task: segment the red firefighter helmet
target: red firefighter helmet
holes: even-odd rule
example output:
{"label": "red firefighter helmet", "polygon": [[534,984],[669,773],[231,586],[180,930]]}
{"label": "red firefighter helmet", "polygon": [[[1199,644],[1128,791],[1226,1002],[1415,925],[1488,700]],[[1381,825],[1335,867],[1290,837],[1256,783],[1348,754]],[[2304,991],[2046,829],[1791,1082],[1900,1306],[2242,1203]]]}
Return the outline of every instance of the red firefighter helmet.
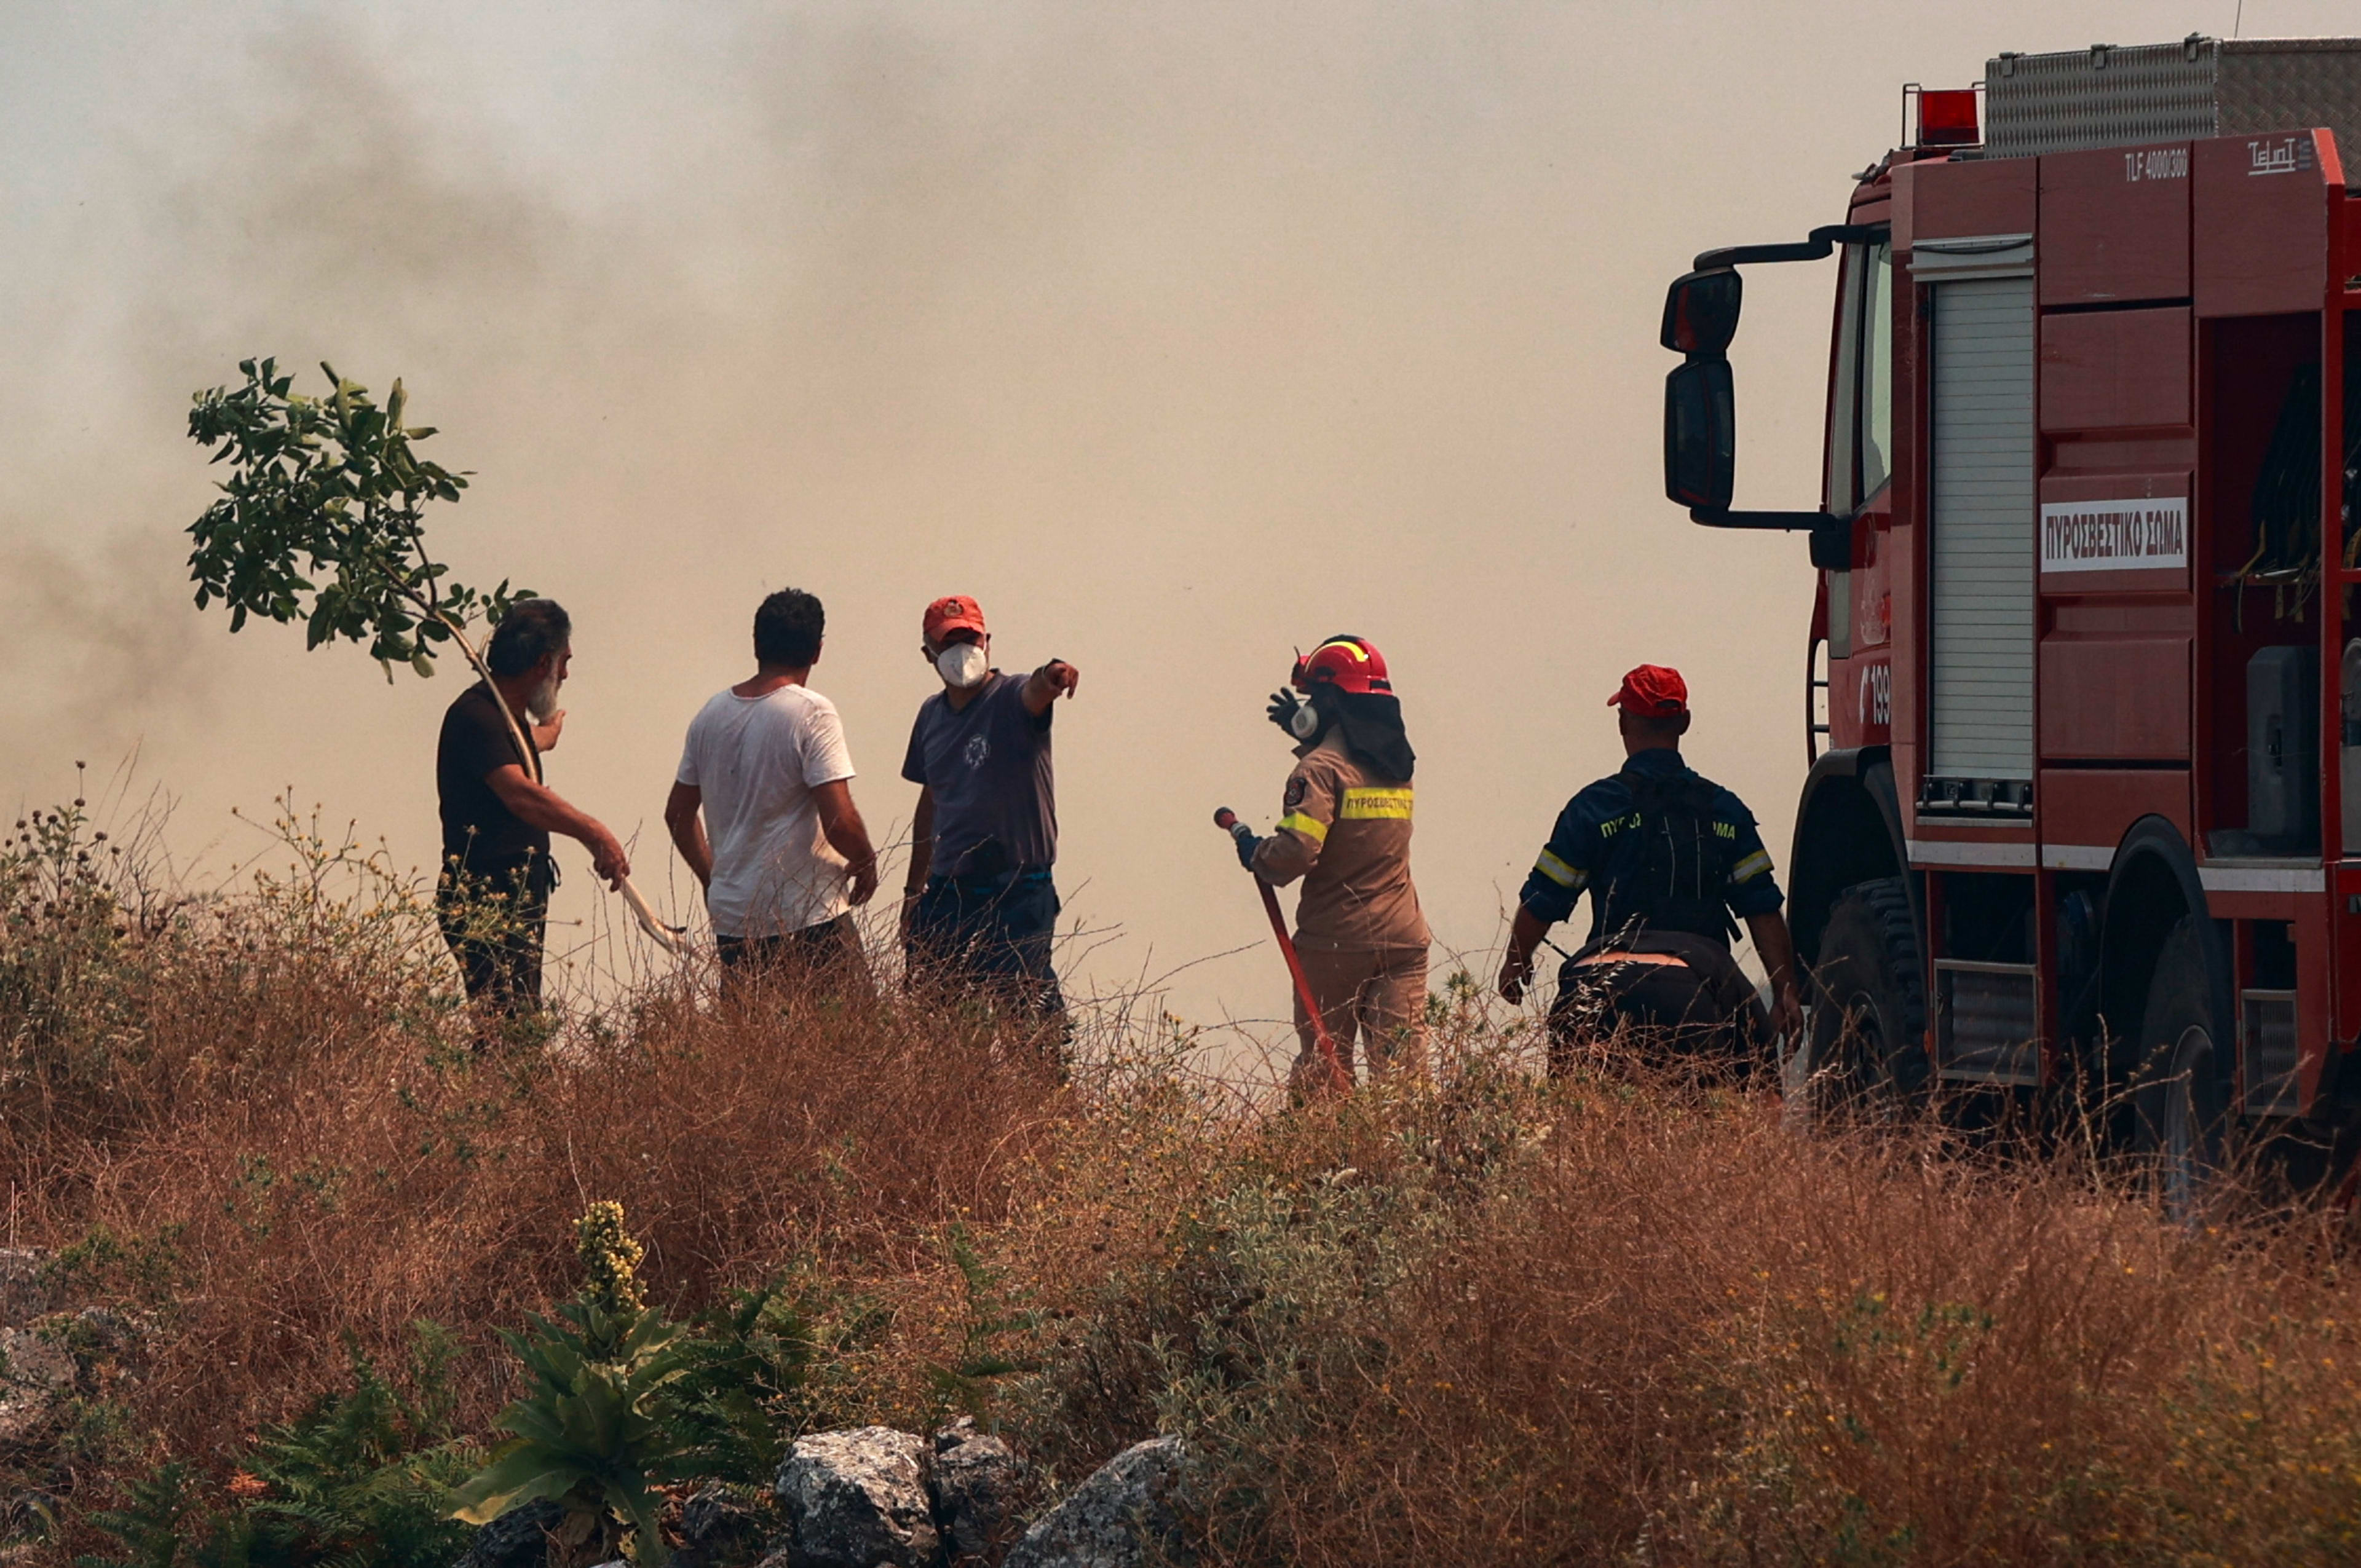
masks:
{"label": "red firefighter helmet", "polygon": [[1299,690],[1310,692],[1318,685],[1328,684],[1341,692],[1353,695],[1389,694],[1392,691],[1384,658],[1374,646],[1360,637],[1343,635],[1325,640],[1309,655],[1297,658],[1290,682]]}

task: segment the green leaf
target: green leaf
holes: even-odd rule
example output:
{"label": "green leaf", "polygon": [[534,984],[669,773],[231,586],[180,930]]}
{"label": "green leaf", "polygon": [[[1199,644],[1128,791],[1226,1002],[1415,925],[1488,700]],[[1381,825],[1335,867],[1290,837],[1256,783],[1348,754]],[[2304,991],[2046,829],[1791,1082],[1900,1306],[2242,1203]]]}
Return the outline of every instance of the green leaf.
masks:
{"label": "green leaf", "polygon": [[581,1465],[563,1456],[552,1455],[538,1444],[519,1441],[495,1449],[489,1464],[456,1491],[453,1517],[472,1524],[486,1525],[520,1504],[542,1498],[561,1499],[589,1476]]}
{"label": "green leaf", "polygon": [[219,598],[231,611],[233,630],[242,630],[249,615],[306,622],[308,647],[336,640],[359,641],[379,661],[413,663],[423,641],[446,640],[444,629],[419,636],[418,626],[440,615],[464,626],[478,611],[505,611],[449,576],[424,550],[423,510],[436,500],[456,500],[462,483],[440,466],[420,462],[411,448],[418,434],[401,426],[408,392],[401,382],[383,410],[324,360],[330,386],[325,399],[295,393],[269,358],[240,360],[244,386],[217,387],[192,396],[189,434],[228,468],[214,502],[191,526],[190,573],[202,608]]}

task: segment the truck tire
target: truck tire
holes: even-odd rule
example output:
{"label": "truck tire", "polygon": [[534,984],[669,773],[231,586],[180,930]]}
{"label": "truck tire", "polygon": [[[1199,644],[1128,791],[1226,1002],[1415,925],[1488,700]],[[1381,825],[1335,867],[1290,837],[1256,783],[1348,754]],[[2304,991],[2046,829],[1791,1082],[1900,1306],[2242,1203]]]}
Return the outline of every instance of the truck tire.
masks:
{"label": "truck tire", "polygon": [[2202,934],[2193,915],[2178,922],[2162,943],[2143,1013],[2133,1094],[2136,1149],[2149,1161],[2164,1207],[2172,1219],[2185,1223],[2196,1219],[2217,1190],[2224,1169],[2231,1125],[2228,1035],[2214,1014]]}
{"label": "truck tire", "polygon": [[1814,982],[1806,1074],[1811,1115],[1838,1110],[1872,1120],[1896,1120],[1921,1102],[1932,1076],[1926,1043],[1927,1016],[1918,948],[1907,887],[1900,876],[1858,883],[1840,893],[1831,905],[1821,937]]}

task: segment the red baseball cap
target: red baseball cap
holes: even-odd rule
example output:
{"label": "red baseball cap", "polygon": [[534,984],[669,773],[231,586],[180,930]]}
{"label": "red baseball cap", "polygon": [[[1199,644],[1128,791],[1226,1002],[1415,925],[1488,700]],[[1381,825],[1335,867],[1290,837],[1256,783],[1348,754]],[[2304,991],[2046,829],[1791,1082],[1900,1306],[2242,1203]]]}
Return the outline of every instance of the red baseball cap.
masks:
{"label": "red baseball cap", "polygon": [[959,630],[972,630],[981,635],[987,631],[980,607],[972,597],[953,595],[938,598],[928,606],[923,617],[923,637],[928,643],[939,643],[947,633]]}
{"label": "red baseball cap", "polygon": [[1670,667],[1642,664],[1627,673],[1616,693],[1609,698],[1608,706],[1624,707],[1627,711],[1645,717],[1664,718],[1687,712],[1687,690],[1681,674]]}

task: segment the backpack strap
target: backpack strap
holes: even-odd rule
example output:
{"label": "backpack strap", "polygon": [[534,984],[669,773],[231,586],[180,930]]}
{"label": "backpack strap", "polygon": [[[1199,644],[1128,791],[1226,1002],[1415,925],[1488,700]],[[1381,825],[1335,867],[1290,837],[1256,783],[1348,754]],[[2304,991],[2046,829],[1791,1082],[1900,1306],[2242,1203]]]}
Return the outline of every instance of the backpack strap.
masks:
{"label": "backpack strap", "polygon": [[[1724,890],[1727,886],[1730,861],[1712,826],[1721,787],[1690,770],[1670,778],[1642,773],[1628,764],[1615,776],[1631,792],[1642,833],[1669,818],[1686,821],[1692,837],[1719,865]],[[1719,892],[1710,895],[1711,914],[1700,908],[1690,911],[1686,927],[1699,937],[1707,934],[1695,927],[1708,919],[1719,926],[1724,942],[1735,942],[1741,932]],[[1595,896],[1594,941],[1611,937],[1603,927],[1603,891]]]}

